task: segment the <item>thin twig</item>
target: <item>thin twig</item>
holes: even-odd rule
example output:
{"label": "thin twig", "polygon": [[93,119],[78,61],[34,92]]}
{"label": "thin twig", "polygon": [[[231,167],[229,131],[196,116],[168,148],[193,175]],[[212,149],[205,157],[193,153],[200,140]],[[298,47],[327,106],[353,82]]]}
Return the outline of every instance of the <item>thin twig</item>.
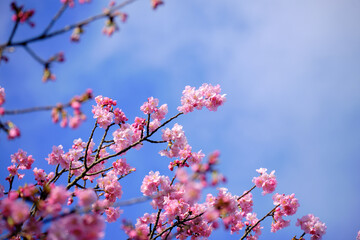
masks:
{"label": "thin twig", "polygon": [[114,207],[125,206],[133,205],[134,204],[141,203],[147,201],[151,199],[151,197],[146,196],[142,196],[144,197],[135,198],[119,202],[114,204]]}
{"label": "thin twig", "polygon": [[153,237],[157,227],[160,217],[160,216],[162,209],[159,209],[157,215],[155,223],[153,228],[150,234],[150,239]]}
{"label": "thin twig", "polygon": [[113,13],[114,11],[122,8],[131,3],[137,1],[135,0],[128,0],[112,8],[107,12],[96,15],[92,17],[90,17],[82,21],[78,22],[74,24],[68,25],[56,31],[49,33],[45,35],[41,34],[35,37],[27,39],[22,41],[16,42],[10,44],[6,44],[0,45],[0,49],[1,48],[9,46],[23,46],[28,44],[29,43],[33,42],[47,39],[58,35],[69,31],[77,27],[87,25],[96,20],[107,17]]}
{"label": "thin twig", "polygon": [[10,35],[9,39],[7,43],[7,45],[10,45],[12,40],[14,36],[16,31],[19,24],[19,20],[20,21],[17,17],[17,19]]}
{"label": "thin twig", "polygon": [[94,128],[93,128],[88,141],[87,144],[85,151],[84,164],[85,169],[88,169],[87,162],[87,155],[90,143],[93,137],[93,135],[95,131],[95,130],[97,127],[97,121],[95,121],[95,123]]}
{"label": "thin twig", "polygon": [[246,230],[244,234],[241,238],[240,240],[242,240],[246,238],[246,237],[252,230],[253,229],[261,222],[267,217],[272,215],[276,209],[276,208],[280,206],[280,204],[277,205],[262,218],[255,223],[257,224],[255,224],[250,228]]}
{"label": "thin twig", "polygon": [[145,139],[145,141],[147,141],[151,143],[167,143],[167,141],[156,141],[148,139]]}
{"label": "thin twig", "polygon": [[245,196],[249,193],[254,189],[256,188],[256,186],[255,184],[252,188],[236,199],[239,200]]}
{"label": "thin twig", "polygon": [[50,30],[55,23],[60,17],[67,8],[68,6],[68,2],[65,2],[61,7],[59,10],[50,22],[49,24],[45,29],[42,35],[44,35],[45,36]]}
{"label": "thin twig", "polygon": [[86,175],[89,170],[90,169],[96,165],[108,159],[115,157],[124,153],[141,143],[146,139],[151,136],[162,127],[165,126],[165,125],[178,117],[184,113],[181,112],[169,119],[162,124],[157,128],[150,134],[144,138],[142,138],[125,148],[118,152],[114,154],[101,158],[94,162],[78,176],[70,183],[67,185],[66,189],[70,189],[73,186],[81,179],[86,176]]}
{"label": "thin twig", "polygon": [[41,64],[46,65],[47,63],[46,61],[41,58],[31,49],[26,45],[23,45],[24,49],[28,52],[30,56],[34,58],[35,60]]}
{"label": "thin twig", "polygon": [[[56,106],[41,106],[39,107],[35,107],[23,109],[11,110],[6,110],[4,111],[4,115],[8,115],[23,114],[32,112],[41,111],[46,111],[53,110],[51,109],[58,107]],[[71,105],[71,103],[68,103],[63,105],[62,104],[63,108],[70,107]]]}

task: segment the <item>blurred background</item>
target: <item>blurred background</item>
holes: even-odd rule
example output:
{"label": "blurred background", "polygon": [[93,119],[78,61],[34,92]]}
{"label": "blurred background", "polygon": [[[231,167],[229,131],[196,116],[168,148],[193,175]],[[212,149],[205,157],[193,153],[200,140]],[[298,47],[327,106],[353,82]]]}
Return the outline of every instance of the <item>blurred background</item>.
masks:
{"label": "blurred background", "polygon": [[[295,226],[296,219],[311,212],[328,226],[324,239],[354,239],[360,228],[360,156],[360,2],[355,0],[251,1],[233,1],[168,0],[154,12],[151,8],[149,0],[139,0],[122,10],[130,16],[125,24],[119,23],[120,31],[109,38],[101,33],[105,18],[85,27],[79,43],[70,42],[70,32],[46,41],[33,43],[29,46],[45,59],[60,51],[65,52],[65,63],[53,64],[51,69],[57,77],[55,82],[41,83],[43,66],[36,62],[21,48],[16,48],[14,53],[8,55],[10,62],[0,64],[0,84],[6,91],[5,109],[16,109],[67,102],[75,95],[80,95],[89,87],[95,94],[114,98],[131,122],[137,116],[143,116],[139,108],[150,96],[158,98],[161,104],[168,103],[170,117],[177,113],[182,91],[186,85],[198,87],[203,83],[220,84],[223,92],[227,94],[227,102],[214,113],[204,109],[181,117],[176,121],[181,124],[194,151],[202,150],[206,155],[220,149],[222,159],[218,169],[229,179],[225,186],[234,194],[240,195],[253,186],[252,177],[259,175],[255,170],[261,167],[276,171],[278,186],[276,192],[288,194],[294,193],[301,205],[296,215],[291,217],[291,226],[275,234],[270,233],[271,218],[264,221],[263,239],[291,239],[294,235],[301,236],[302,230]],[[74,139],[80,138],[87,141],[94,123],[91,113],[92,100],[82,107],[89,119],[78,129],[63,128],[51,122],[50,111],[5,117],[1,120],[11,120],[21,129],[21,137],[9,142],[3,132],[0,136],[1,183],[7,187],[4,179],[8,174],[5,167],[10,165],[10,156],[20,148],[32,155],[36,160],[33,166],[43,168],[48,172],[53,170],[45,160],[54,145],[63,145],[65,150],[70,149]],[[166,146],[145,144],[140,151],[132,150],[126,156],[128,163],[138,170],[120,182],[124,190],[123,200],[141,196],[140,187],[143,177],[151,170],[159,170],[161,174],[171,174],[167,168],[169,160],[157,153]],[[61,6],[60,1],[16,1],[27,9],[37,9],[33,19],[35,28],[22,24],[14,37],[15,41],[39,34]],[[81,5],[76,2],[75,7],[67,10],[61,19],[54,25],[54,30],[102,12],[108,1],[94,1],[90,4]],[[0,43],[6,42],[13,26],[9,1],[0,1]],[[262,196],[258,188],[254,193],[254,210],[261,218],[273,207],[271,195]],[[153,211],[147,202],[136,206],[124,207],[122,217],[134,221],[146,211]],[[106,239],[126,239],[119,222],[107,224]],[[221,228],[210,239],[239,239],[241,235],[230,235]],[[33,181],[33,173],[27,170],[25,181]]]}

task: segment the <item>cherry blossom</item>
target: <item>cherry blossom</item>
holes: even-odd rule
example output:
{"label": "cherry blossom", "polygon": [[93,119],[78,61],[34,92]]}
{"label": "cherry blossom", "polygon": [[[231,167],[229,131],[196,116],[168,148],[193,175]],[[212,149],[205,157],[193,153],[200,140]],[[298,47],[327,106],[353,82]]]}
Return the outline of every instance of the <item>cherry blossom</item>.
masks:
{"label": "cherry blossom", "polygon": [[273,171],[269,174],[267,174],[267,169],[265,168],[261,168],[256,170],[261,175],[258,177],[254,177],[253,179],[253,183],[255,183],[256,187],[260,188],[264,189],[263,190],[262,194],[264,195],[270,193],[271,193],[276,190],[275,189],[277,185],[277,181],[275,175],[274,176],[275,171]]}
{"label": "cherry blossom", "polygon": [[326,225],[320,221],[318,217],[316,217],[312,214],[308,214],[297,220],[296,225],[296,226],[300,226],[303,231],[311,235],[311,240],[318,240],[322,239],[322,236],[326,233],[326,229],[327,229]]}

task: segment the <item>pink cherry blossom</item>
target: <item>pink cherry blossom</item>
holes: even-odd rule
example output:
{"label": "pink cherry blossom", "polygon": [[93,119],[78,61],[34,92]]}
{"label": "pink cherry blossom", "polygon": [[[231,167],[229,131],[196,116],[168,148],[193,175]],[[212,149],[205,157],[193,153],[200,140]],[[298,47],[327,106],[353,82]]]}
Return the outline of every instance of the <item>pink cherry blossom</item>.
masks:
{"label": "pink cherry blossom", "polygon": [[19,149],[18,152],[11,155],[11,162],[17,165],[19,169],[31,169],[31,165],[33,164],[34,160],[32,156],[32,155],[27,156],[27,152],[26,152],[21,149]]}
{"label": "pink cherry blossom", "polygon": [[151,115],[152,119],[160,121],[164,119],[166,114],[168,113],[168,108],[167,104],[164,104],[162,105],[158,108],[156,108],[154,113]]}
{"label": "pink cherry blossom", "polygon": [[97,181],[100,187],[104,189],[106,199],[111,202],[115,202],[117,198],[120,199],[122,195],[122,188],[118,180],[116,173],[114,171],[110,171],[105,175],[107,176],[98,179]]}
{"label": "pink cherry blossom", "polygon": [[[326,233],[326,229],[327,229],[326,225],[320,221],[318,217],[316,217],[312,214],[309,214],[302,217],[302,218],[297,220],[296,226],[300,226],[303,231],[311,235],[311,240],[318,240],[322,239],[322,236]],[[359,237],[359,233],[358,235],[357,239]]]}
{"label": "pink cherry blossom", "polygon": [[12,2],[10,6],[11,6],[11,9],[16,13],[12,16],[12,20],[14,21],[18,21],[21,23],[27,22],[31,27],[34,27],[35,25],[34,23],[30,21],[30,18],[34,15],[35,11],[33,9],[25,11],[23,10],[24,6],[23,5],[19,6],[17,6],[15,2]]}
{"label": "pink cherry blossom", "polygon": [[140,108],[141,111],[145,114],[152,114],[157,108],[159,101],[158,99],[152,97],[148,98],[148,101],[143,104]]}
{"label": "pink cherry blossom", "polygon": [[55,186],[51,189],[49,198],[47,200],[49,204],[58,204],[62,205],[66,203],[67,199],[70,195],[70,194],[66,189],[65,187],[61,186]]}
{"label": "pink cherry blossom", "polygon": [[170,158],[178,157],[180,153],[180,151],[184,149],[188,144],[187,143],[187,139],[183,130],[182,131],[182,126],[176,123],[172,129],[167,128],[163,131],[162,138],[163,140],[168,142],[168,148],[165,150],[160,151],[160,155],[162,156],[166,156]]}
{"label": "pink cherry blossom", "polygon": [[212,111],[216,111],[218,107],[222,105],[226,100],[225,95],[220,95],[221,89],[219,85],[213,86],[210,84],[203,84],[197,91],[194,87],[186,86],[182,96],[181,101],[182,106],[178,106],[178,111],[185,113],[185,114],[193,111],[195,108],[199,110],[205,107]]}
{"label": "pink cherry blossom", "polygon": [[125,158],[121,158],[123,159],[119,159],[112,163],[113,167],[115,173],[119,175],[125,175],[129,173],[132,169],[130,165],[128,164],[127,163]]}
{"label": "pink cherry blossom", "polygon": [[125,115],[123,111],[122,113],[122,110],[118,108],[116,108],[116,110],[115,108],[113,112],[114,114],[114,121],[116,124],[125,123],[127,120],[128,122],[128,118]]}
{"label": "pink cherry blossom", "polygon": [[9,139],[13,139],[20,136],[21,132],[20,134],[20,129],[12,122],[11,121],[7,121],[6,124],[8,128],[7,130],[8,138]]}
{"label": "pink cherry blossom", "polygon": [[160,5],[164,4],[165,3],[161,0],[151,0],[151,4],[153,9],[155,9]]}
{"label": "pink cherry blossom", "polygon": [[106,221],[110,223],[112,222],[115,222],[120,216],[120,215],[123,211],[118,208],[110,207],[106,210],[105,209],[106,216],[106,218],[107,216]]}
{"label": "pink cherry blossom", "polygon": [[83,215],[75,214],[71,214],[71,215],[61,218],[53,223],[48,230],[48,234],[47,239],[52,240],[57,240],[78,239],[95,240],[102,239],[104,236],[105,224],[104,219],[100,216],[96,214],[87,214]]}
{"label": "pink cherry blossom", "polygon": [[97,196],[93,189],[82,189],[77,191],[76,192],[76,196],[77,196],[79,200],[78,205],[83,207],[86,208],[90,206],[97,201]]}
{"label": "pink cherry blossom", "polygon": [[6,97],[5,90],[5,89],[0,86],[0,106],[4,104],[5,100],[5,95]]}
{"label": "pink cherry blossom", "polygon": [[271,230],[273,232],[275,232],[290,225],[290,220],[284,220],[283,217],[293,215],[297,212],[298,207],[300,206],[297,199],[296,199],[294,194],[289,195],[281,194],[276,193],[273,197],[274,205],[278,205],[280,206],[275,209],[273,217],[275,221],[273,223],[272,221]]}
{"label": "pink cherry blossom", "polygon": [[267,169],[265,168],[261,168],[256,170],[261,175],[258,177],[254,177],[253,179],[253,183],[255,183],[256,187],[260,188],[264,189],[263,190],[262,194],[264,195],[270,193],[271,193],[276,190],[275,189],[277,185],[277,181],[275,175],[274,176],[275,171],[273,171],[269,174],[266,173]]}
{"label": "pink cherry blossom", "polygon": [[43,169],[38,169],[36,166],[33,170],[35,176],[35,180],[36,180],[38,185],[43,186],[54,176],[54,173],[52,172],[48,174],[47,175]]}

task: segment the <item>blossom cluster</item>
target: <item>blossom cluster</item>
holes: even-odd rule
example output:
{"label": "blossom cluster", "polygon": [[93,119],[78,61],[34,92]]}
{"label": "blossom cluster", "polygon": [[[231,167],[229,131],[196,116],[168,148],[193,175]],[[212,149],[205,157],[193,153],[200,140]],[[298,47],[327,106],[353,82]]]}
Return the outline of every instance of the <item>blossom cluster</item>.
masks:
{"label": "blossom cluster", "polygon": [[69,126],[71,128],[76,128],[80,126],[82,122],[83,122],[87,119],[86,118],[85,114],[81,111],[81,104],[93,98],[92,90],[88,89],[85,93],[80,96],[74,96],[70,101],[70,106],[73,110],[73,116],[69,115],[65,109],[64,105],[62,104],[57,104],[57,106],[53,108],[51,113],[52,121],[55,123],[59,122],[59,121],[61,117],[60,126],[63,127]]}
{"label": "blossom cluster", "polygon": [[258,188],[262,188],[263,190],[262,194],[264,195],[270,193],[274,192],[275,189],[277,185],[277,181],[275,175],[274,176],[275,171],[273,171],[269,174],[267,173],[267,169],[265,168],[261,168],[256,170],[260,175],[259,177],[255,177],[253,178],[253,182]]}
{"label": "blossom cluster", "polygon": [[327,229],[326,225],[320,221],[318,217],[316,217],[312,214],[309,214],[302,217],[302,218],[297,220],[296,226],[300,226],[302,230],[306,233],[311,235],[311,240],[318,240],[322,239],[322,236],[326,233],[326,229]]}
{"label": "blossom cluster", "polygon": [[111,1],[109,5],[109,8],[105,8],[104,11],[104,12],[108,17],[106,21],[102,31],[103,33],[104,34],[110,37],[114,32],[119,30],[119,26],[117,24],[115,20],[116,18],[120,18],[120,19],[123,23],[127,21],[128,15],[125,13],[121,12],[117,10],[113,11],[115,10],[111,9],[115,6],[115,1]]}
{"label": "blossom cluster", "polygon": [[53,74],[50,68],[53,63],[56,62],[64,62],[65,60],[64,54],[63,52],[59,52],[48,59],[44,64],[44,69],[42,79],[43,82],[48,82],[49,80],[54,81],[56,80],[56,78],[55,74]]}
{"label": "blossom cluster", "polygon": [[183,91],[183,95],[181,98],[181,103],[182,105],[178,107],[178,111],[185,113],[193,112],[195,108],[199,110],[205,107],[212,111],[216,111],[219,106],[223,105],[226,100],[225,94],[221,95],[221,89],[219,85],[212,86],[211,84],[203,84],[199,89],[195,89],[195,87],[186,86]]}
{"label": "blossom cluster", "polygon": [[275,209],[273,217],[274,221],[271,225],[271,232],[275,232],[286,227],[290,225],[290,220],[284,220],[283,217],[286,216],[290,216],[295,214],[299,206],[300,206],[297,199],[296,199],[294,194],[289,195],[281,194],[276,193],[273,197],[274,203],[274,205],[278,206],[280,206]]}
{"label": "blossom cluster", "polygon": [[[7,133],[8,137],[8,139],[13,139],[20,136],[20,131],[18,127],[12,122],[11,121],[7,121],[4,123],[0,122],[0,129],[2,129]],[[5,111],[4,107],[1,106],[5,103],[5,96],[6,98],[5,90],[4,88],[0,86],[0,116],[4,115]]]}
{"label": "blossom cluster", "polygon": [[12,177],[16,176],[20,179],[24,178],[24,174],[22,174],[18,173],[18,170],[31,169],[31,167],[34,161],[32,155],[27,156],[27,152],[24,151],[20,149],[19,148],[18,152],[11,155],[11,159],[12,165],[8,166],[7,170],[8,170],[10,174],[7,178],[8,181],[10,181]]}
{"label": "blossom cluster", "polygon": [[34,23],[30,21],[30,18],[34,15],[35,11],[32,9],[25,11],[23,10],[24,6],[23,5],[19,6],[14,2],[13,1],[10,5],[12,11],[16,12],[15,13],[12,17],[13,22],[14,21],[17,21],[21,23],[25,23],[26,22],[32,27],[36,26],[35,25]]}
{"label": "blossom cluster", "polygon": [[124,123],[128,120],[123,112],[118,108],[113,109],[113,107],[117,105],[116,101],[112,99],[107,97],[97,96],[95,99],[97,105],[93,107],[92,111],[94,115],[93,118],[97,119],[97,122],[101,128],[107,128],[114,120],[116,124]]}

